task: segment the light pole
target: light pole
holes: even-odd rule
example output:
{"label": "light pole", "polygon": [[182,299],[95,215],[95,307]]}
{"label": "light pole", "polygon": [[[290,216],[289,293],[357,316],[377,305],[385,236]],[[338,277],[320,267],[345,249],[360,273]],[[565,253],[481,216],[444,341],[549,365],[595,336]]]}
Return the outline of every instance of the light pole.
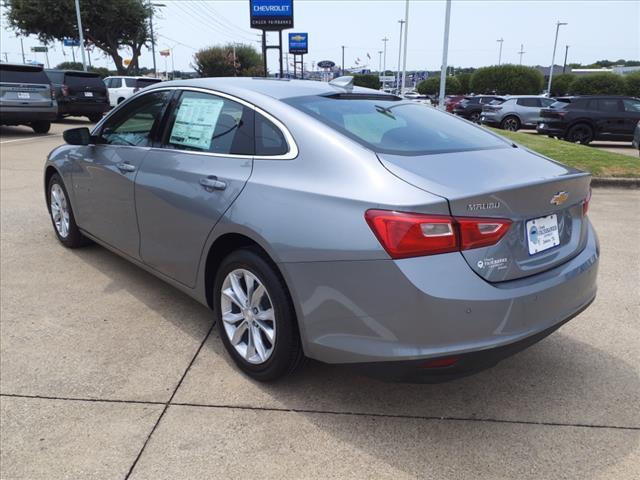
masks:
{"label": "light pole", "polygon": [[406,20],[399,20],[400,28],[399,45],[398,64],[396,82],[396,92],[400,91],[400,79],[401,73],[400,69],[401,65],[402,41],[402,36],[403,28],[405,21]]}
{"label": "light pole", "polygon": [[568,23],[558,21],[556,25],[556,29],[554,45],[552,58],[551,67],[549,73],[549,78],[548,83],[547,94],[550,95],[551,93],[551,89],[553,73],[554,68],[555,56],[557,44],[559,30],[560,26],[568,25]]}
{"label": "light pole", "polygon": [[84,47],[84,37],[81,19],[79,0],[75,0],[76,15],[77,19],[77,24],[79,35],[79,40],[82,56],[83,71],[87,71],[87,67],[86,63]]}
{"label": "light pole", "polygon": [[383,48],[384,53],[383,60],[383,71],[386,76],[386,66],[387,46],[387,42],[390,40],[386,37],[382,39],[384,46],[384,50]]}
{"label": "light pole", "polygon": [[22,58],[22,62],[23,64],[26,63],[25,58],[24,47],[23,43],[23,39],[21,36],[20,38],[21,52]]}
{"label": "light pole", "polygon": [[150,12],[150,16],[149,18],[150,22],[150,26],[151,42],[152,49],[153,67],[154,76],[157,76],[156,58],[155,49],[155,40],[153,28],[153,7],[165,7],[165,4],[157,3],[152,3],[149,0]]}
{"label": "light pole", "polygon": [[498,66],[501,65],[502,48],[503,46],[504,39],[502,38],[495,40],[500,44],[499,49],[499,53]]}
{"label": "light pole", "polygon": [[521,44],[521,48],[519,52],[516,53],[518,53],[520,57],[520,61],[519,62],[521,66],[522,64],[522,60],[524,52],[525,53],[523,44]]}
{"label": "light pole", "polygon": [[409,0],[406,0],[405,9],[405,19],[404,42],[403,64],[402,73],[402,80],[400,90],[401,94],[405,87],[406,73],[407,47],[408,35],[408,27],[409,5]]}
{"label": "light pole", "polygon": [[341,46],[342,52],[342,71],[341,75],[345,76],[344,75],[345,73],[345,65],[344,60],[345,50],[346,46],[344,45]]}
{"label": "light pole", "polygon": [[443,44],[443,55],[440,78],[439,98],[438,105],[438,109],[445,110],[445,104],[444,100],[445,94],[446,74],[447,70],[448,43],[449,37],[450,15],[451,9],[451,0],[447,0],[446,5],[445,22]]}
{"label": "light pole", "polygon": [[382,57],[383,51],[381,50],[382,51],[378,51],[379,57],[379,70],[381,76],[382,74]]}
{"label": "light pole", "polygon": [[568,53],[569,45],[566,45],[565,48],[565,54],[563,66],[563,73],[565,73],[567,63],[567,59]]}

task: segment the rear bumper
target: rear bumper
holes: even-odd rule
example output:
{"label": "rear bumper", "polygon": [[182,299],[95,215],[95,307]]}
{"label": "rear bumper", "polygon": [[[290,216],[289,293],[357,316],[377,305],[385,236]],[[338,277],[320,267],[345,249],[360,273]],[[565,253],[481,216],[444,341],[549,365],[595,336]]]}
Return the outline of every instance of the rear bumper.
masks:
{"label": "rear bumper", "polygon": [[560,136],[564,136],[566,128],[563,124],[560,124],[553,122],[542,121],[544,122],[538,122],[536,126],[536,131],[541,134]]}
{"label": "rear bumper", "polygon": [[110,108],[109,102],[106,98],[103,102],[68,101],[59,101],[59,115],[75,115],[82,116],[92,114],[98,114],[103,113]]}
{"label": "rear bumper", "polygon": [[[305,353],[310,357],[327,363],[356,364],[378,363],[384,371],[386,362],[408,362],[487,351],[529,341],[545,331],[551,332],[587,306],[595,297],[599,249],[595,232],[589,224],[587,244],[583,251],[562,265],[542,273],[521,279],[493,284],[487,282],[473,272],[460,253],[454,253],[399,260],[378,260],[354,262],[328,262],[286,263],[281,266],[296,306]],[[478,357],[470,356],[469,362],[476,362]],[[507,355],[515,349],[504,348]]]}
{"label": "rear bumper", "polygon": [[55,119],[58,112],[57,106],[55,104],[50,107],[39,108],[7,107],[6,106],[0,107],[0,123],[5,125],[28,124],[37,121],[50,121]]}

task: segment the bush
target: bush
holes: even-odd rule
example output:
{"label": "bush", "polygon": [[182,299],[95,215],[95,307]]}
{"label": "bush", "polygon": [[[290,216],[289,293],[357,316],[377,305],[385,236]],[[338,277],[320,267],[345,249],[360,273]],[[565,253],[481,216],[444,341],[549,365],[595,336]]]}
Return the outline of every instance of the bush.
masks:
{"label": "bush", "polygon": [[354,74],[354,85],[373,89],[377,90],[380,88],[380,84],[379,77],[375,75],[369,74]]}
{"label": "bush", "polygon": [[470,73],[460,73],[462,74],[457,74],[455,77],[458,81],[460,85],[460,89],[458,93],[465,94],[471,93],[470,86],[470,81],[472,74]]}
{"label": "bush", "polygon": [[626,90],[626,94],[633,97],[640,98],[640,70],[632,73],[625,76]]}
{"label": "bush", "polygon": [[571,74],[561,74],[552,78],[551,92],[551,96],[555,97],[559,96],[563,96],[567,94],[571,91],[571,85],[575,79],[575,75]]}
{"label": "bush", "polygon": [[495,94],[504,95],[509,94],[513,95],[524,94],[538,94],[543,90],[544,77],[536,68],[516,65],[505,64],[505,65],[485,67],[477,69],[472,75],[470,82],[470,89],[477,94]]}
{"label": "bush", "polygon": [[[432,76],[421,82],[417,86],[417,91],[422,95],[435,95],[439,94],[440,82],[440,76]],[[445,93],[448,94],[454,94],[461,93],[461,86],[459,80],[453,76],[446,76]]]}
{"label": "bush", "polygon": [[247,76],[263,76],[263,70],[262,58],[255,48],[249,45],[236,45],[235,52],[236,61],[234,66],[234,48],[233,44],[228,44],[224,46],[216,46],[200,49],[194,56],[194,68],[202,77]]}
{"label": "bush", "polygon": [[578,95],[596,95],[600,94],[611,95],[620,95],[625,93],[626,83],[622,76],[612,73],[604,72],[606,73],[599,73],[589,74],[576,78],[571,85],[571,93]]}

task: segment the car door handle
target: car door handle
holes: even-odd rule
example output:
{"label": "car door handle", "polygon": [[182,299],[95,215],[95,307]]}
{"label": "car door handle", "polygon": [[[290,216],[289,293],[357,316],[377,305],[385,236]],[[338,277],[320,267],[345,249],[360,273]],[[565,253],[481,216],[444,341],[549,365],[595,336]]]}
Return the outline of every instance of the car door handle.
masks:
{"label": "car door handle", "polygon": [[122,172],[124,173],[129,172],[134,172],[136,169],[136,167],[127,162],[121,162],[117,164],[117,168]]}
{"label": "car door handle", "polygon": [[221,181],[215,176],[208,176],[208,177],[200,179],[200,185],[204,187],[204,189],[210,192],[217,190],[224,190],[227,185],[225,182]]}

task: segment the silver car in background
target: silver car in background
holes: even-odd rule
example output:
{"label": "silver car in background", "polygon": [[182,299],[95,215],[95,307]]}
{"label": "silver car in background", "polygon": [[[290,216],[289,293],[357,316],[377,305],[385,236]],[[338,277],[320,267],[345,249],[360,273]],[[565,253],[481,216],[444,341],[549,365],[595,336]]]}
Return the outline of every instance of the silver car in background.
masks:
{"label": "silver car in background", "polygon": [[541,108],[547,108],[556,101],[552,98],[539,96],[508,96],[503,102],[496,101],[484,106],[480,118],[480,122],[486,125],[496,127],[510,131],[516,131],[522,128],[526,128],[535,129],[538,122],[541,121],[540,112]]}
{"label": "silver car in background", "polygon": [[353,78],[340,78],[329,83],[270,79],[223,78],[165,82],[150,86],[119,105],[91,131],[82,127],[65,131],[66,144],[50,153],[44,168],[45,197],[57,239],[71,249],[95,241],[164,280],[213,310],[223,344],[239,369],[261,381],[274,380],[295,369],[305,356],[331,364],[346,364],[390,379],[412,381],[444,381],[481,370],[545,337],[587,307],[595,297],[599,245],[587,215],[590,195],[590,175],[528,151],[462,119],[393,95],[351,86]]}

